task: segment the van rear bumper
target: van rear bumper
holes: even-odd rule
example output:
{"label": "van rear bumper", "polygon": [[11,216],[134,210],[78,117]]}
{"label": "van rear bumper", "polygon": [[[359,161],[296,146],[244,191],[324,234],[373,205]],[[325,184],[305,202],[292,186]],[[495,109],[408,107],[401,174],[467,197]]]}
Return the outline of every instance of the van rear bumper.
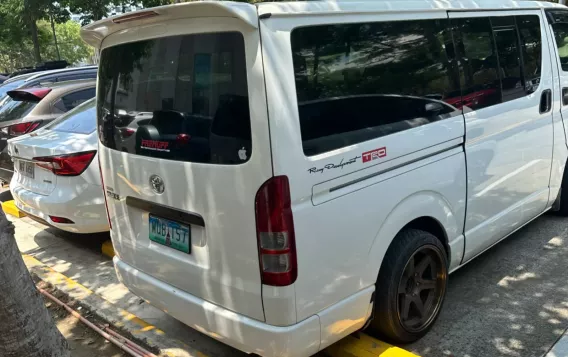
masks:
{"label": "van rear bumper", "polygon": [[132,292],[184,323],[207,335],[246,353],[253,353],[263,356],[270,356],[279,357],[290,356],[297,357],[310,356],[318,352],[320,348],[320,318],[316,315],[309,318],[297,324],[283,327],[270,325],[233,312],[177,289],[172,286],[152,277],[125,263],[115,256],[114,263],[120,281]]}

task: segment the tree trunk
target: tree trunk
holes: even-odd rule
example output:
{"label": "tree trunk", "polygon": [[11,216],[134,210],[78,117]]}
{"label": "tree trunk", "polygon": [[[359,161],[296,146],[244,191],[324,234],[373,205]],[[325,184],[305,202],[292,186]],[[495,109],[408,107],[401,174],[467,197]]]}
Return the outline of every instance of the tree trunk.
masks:
{"label": "tree trunk", "polygon": [[56,33],[55,28],[54,20],[53,18],[53,14],[50,14],[51,27],[54,40],[54,43],[58,60],[61,60],[60,52],[59,50]]}
{"label": "tree trunk", "polygon": [[24,0],[24,10],[26,13],[25,18],[26,18],[31,35],[34,48],[34,58],[37,64],[41,63],[41,55],[39,42],[38,37],[38,31],[35,17],[33,15],[29,5],[29,0]]}
{"label": "tree trunk", "polygon": [[40,294],[37,290],[24,263],[15,241],[13,224],[7,219],[4,213],[0,211],[0,357],[70,357],[70,352],[66,341],[56,327],[46,307]]}

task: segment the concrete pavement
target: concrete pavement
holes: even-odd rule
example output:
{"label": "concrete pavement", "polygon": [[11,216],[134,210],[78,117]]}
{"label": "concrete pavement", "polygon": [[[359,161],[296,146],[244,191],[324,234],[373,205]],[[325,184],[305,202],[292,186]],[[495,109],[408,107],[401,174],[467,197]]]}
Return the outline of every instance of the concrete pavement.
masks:
{"label": "concrete pavement", "polygon": [[[404,348],[421,356],[458,356],[463,357],[486,356],[527,356],[568,357],[568,336],[562,337],[568,325],[568,280],[565,275],[568,268],[568,219],[547,215],[538,219],[450,276],[450,283],[447,298],[441,315],[432,331],[420,341]],[[16,229],[16,237],[21,251],[32,256],[53,269],[78,282],[118,307],[136,315],[162,330],[169,336],[188,344],[199,346],[199,350],[209,356],[238,356],[242,354],[186,326],[131,294],[117,280],[110,260],[100,253],[100,244],[109,237],[105,235],[81,235],[69,234],[47,227],[28,218],[13,219]],[[349,351],[359,351],[350,344]],[[367,343],[376,346],[376,341]],[[554,343],[560,341],[554,349]]]}

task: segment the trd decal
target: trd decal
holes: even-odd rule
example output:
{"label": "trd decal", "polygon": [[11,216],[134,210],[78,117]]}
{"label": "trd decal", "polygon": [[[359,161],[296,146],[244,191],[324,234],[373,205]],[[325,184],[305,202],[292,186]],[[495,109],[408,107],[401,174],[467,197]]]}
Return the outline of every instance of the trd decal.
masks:
{"label": "trd decal", "polygon": [[169,142],[165,141],[161,141],[153,140],[142,139],[141,142],[141,148],[149,150],[167,152],[171,151],[167,148],[169,147]]}
{"label": "trd decal", "polygon": [[387,151],[385,146],[380,148],[365,152],[362,155],[362,162],[364,163],[388,156],[387,155]]}
{"label": "trd decal", "polygon": [[342,159],[338,164],[332,164],[334,163],[328,164],[326,165],[321,168],[317,168],[315,167],[308,169],[309,174],[310,173],[322,173],[326,170],[337,169],[343,169],[343,167],[347,165],[354,164],[362,156],[355,156],[347,161],[343,161],[346,159]]}

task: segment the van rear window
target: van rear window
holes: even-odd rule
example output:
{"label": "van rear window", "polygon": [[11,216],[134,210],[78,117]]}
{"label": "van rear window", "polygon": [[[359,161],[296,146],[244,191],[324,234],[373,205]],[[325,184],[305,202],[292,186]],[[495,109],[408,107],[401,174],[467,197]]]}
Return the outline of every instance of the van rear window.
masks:
{"label": "van rear window", "polygon": [[243,34],[236,32],[217,33],[184,35],[134,42],[111,47],[102,51],[99,72],[99,83],[97,99],[97,114],[101,141],[106,147],[139,155],[180,161],[215,164],[237,164],[247,161],[252,148]]}

